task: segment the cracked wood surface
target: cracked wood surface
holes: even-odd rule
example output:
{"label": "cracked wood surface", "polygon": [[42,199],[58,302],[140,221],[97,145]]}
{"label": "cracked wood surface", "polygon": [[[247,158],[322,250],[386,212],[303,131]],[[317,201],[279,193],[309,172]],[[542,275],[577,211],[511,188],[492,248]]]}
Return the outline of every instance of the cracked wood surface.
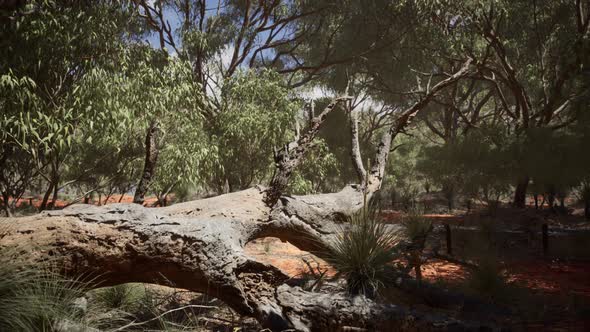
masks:
{"label": "cracked wood surface", "polygon": [[133,204],[113,204],[100,207],[88,205],[74,205],[59,211],[48,211],[29,217],[4,219],[0,228],[0,246],[17,248],[33,261],[50,261],[68,275],[83,275],[94,278],[102,286],[131,282],[142,282],[168,284],[217,297],[239,313],[255,317],[262,325],[276,331],[292,329],[303,331],[335,331],[344,326],[354,326],[380,330],[392,328],[414,330],[446,329],[458,324],[464,328],[472,327],[454,320],[410,311],[399,306],[379,304],[363,297],[352,298],[343,293],[314,293],[286,284],[288,277],[276,267],[258,261],[244,252],[245,244],[257,238],[273,236],[292,243],[303,250],[316,251],[339,231],[342,218],[362,206],[362,193],[351,185],[338,193],[303,196],[283,196],[271,210],[264,202],[264,188],[256,188],[197,201],[183,203],[163,208],[147,208]]}

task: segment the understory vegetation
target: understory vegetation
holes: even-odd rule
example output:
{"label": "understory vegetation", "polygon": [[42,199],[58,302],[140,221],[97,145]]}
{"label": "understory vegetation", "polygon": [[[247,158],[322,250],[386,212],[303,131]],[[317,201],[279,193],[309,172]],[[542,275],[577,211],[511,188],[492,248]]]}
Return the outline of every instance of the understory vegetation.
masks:
{"label": "understory vegetation", "polygon": [[379,219],[376,208],[365,202],[365,206],[358,212],[350,218],[347,224],[330,244],[327,253],[327,262],[338,271],[337,276],[341,275],[346,280],[348,291],[354,295],[361,294],[370,297],[376,297],[381,288],[391,285],[395,280],[395,269],[392,265],[393,261],[400,257],[400,249],[398,245],[401,240],[397,229],[393,229]]}
{"label": "understory vegetation", "polygon": [[[395,147],[381,195],[382,201],[409,211],[431,191],[446,201],[448,211],[482,201],[492,212],[498,204],[518,198],[517,203],[522,206],[523,190],[534,196],[536,204],[547,203],[551,209],[564,210],[567,196],[584,202],[588,211],[588,105],[587,58],[587,26],[571,24],[576,10],[567,1],[538,7],[507,3],[498,4],[386,1],[368,5],[357,4],[360,17],[338,28],[318,24],[318,30],[288,52],[278,45],[294,41],[274,35],[261,47],[249,44],[240,50],[245,35],[235,34],[230,25],[240,23],[232,9],[202,18],[210,27],[182,20],[176,32],[165,25],[174,12],[197,15],[200,1],[185,7],[164,1],[85,4],[70,4],[52,0],[41,0],[19,7],[2,9],[1,115],[1,204],[6,214],[13,214],[24,198],[35,197],[35,206],[41,210],[58,206],[60,201],[103,203],[121,200],[135,191],[134,201],[140,202],[145,195],[156,197],[150,204],[160,206],[194,197],[237,191],[258,184],[267,184],[273,173],[273,152],[307,128],[312,115],[328,102],[314,91],[320,88],[335,94],[346,87],[356,97],[351,105],[358,109],[361,149],[369,153],[392,114],[409,102],[399,96],[405,90],[411,99],[420,97],[419,89],[442,73],[457,67],[450,58],[475,58],[479,67],[477,75],[458,82],[435,98],[418,116],[418,122]],[[290,192],[300,194],[334,191],[357,179],[349,160],[348,117],[346,109],[331,114],[316,143],[290,181]],[[404,40],[395,38],[396,48],[384,45],[373,51],[367,41],[396,29],[388,22],[374,19],[366,31],[367,46],[349,30],[369,15],[395,16],[402,26],[420,24],[413,32],[402,28]],[[347,10],[328,0],[325,8],[302,3],[283,7],[293,15],[273,13],[285,19],[285,32],[313,25],[312,14],[299,19],[296,13],[333,8],[334,21]],[[335,59],[320,57],[321,50],[339,49],[333,56],[348,59],[341,65],[328,65]],[[537,31],[531,35],[513,34],[519,21]],[[335,34],[337,46],[318,44],[323,35]],[[398,71],[394,82],[382,76],[387,70]],[[420,72],[420,66],[435,66],[434,73]],[[229,64],[224,57],[239,42]],[[422,48],[407,49],[419,40],[426,41]],[[345,48],[341,45],[356,37],[356,42]],[[312,70],[295,61],[301,57]],[[316,52],[301,53],[304,46]],[[499,53],[500,62],[488,53]],[[452,27],[441,23],[448,18]]]}
{"label": "understory vegetation", "polygon": [[[539,321],[528,301],[558,299],[560,282],[523,282],[529,275],[574,271],[574,264],[587,264],[590,209],[590,1],[430,0],[123,0],[80,1],[58,0],[0,1],[0,265],[0,331],[190,331],[300,328],[306,324],[332,324],[334,312],[314,293],[339,294],[352,311],[363,300],[371,309],[341,316],[347,318],[374,314],[377,306],[397,318],[397,300],[430,313],[411,321],[417,324],[438,309],[461,324],[465,316],[478,322],[516,324],[518,312]],[[305,284],[299,272],[277,267],[287,255],[266,243],[263,251],[268,261],[253,259],[245,248],[266,235],[318,250]],[[185,282],[189,276],[228,292],[227,302],[176,288],[172,282],[136,277],[133,264],[154,263],[164,265],[136,273],[173,275]],[[556,313],[549,303],[539,316],[567,312],[577,323],[590,294],[572,286],[564,292],[568,302]],[[84,271],[125,271],[131,283],[101,285],[103,275],[71,276],[79,268]],[[15,251],[2,240],[16,245],[30,241],[79,250],[73,253],[43,248]],[[278,294],[282,282],[305,300],[283,306],[293,294]],[[172,204],[219,196],[223,198],[194,206]],[[69,254],[73,264],[53,264]],[[184,222],[194,219],[204,223],[202,229]],[[547,268],[533,273],[530,264]],[[465,315],[471,304],[480,311]],[[312,306],[324,315],[306,312]],[[40,231],[31,225],[49,224]],[[224,266],[207,265],[216,259]],[[547,291],[539,296],[529,289]]]}
{"label": "understory vegetation", "polygon": [[221,309],[223,318],[228,315],[222,311],[231,311],[214,299],[209,299],[205,296],[169,287],[163,287],[146,284],[122,284],[110,287],[92,289],[93,280],[69,279],[55,272],[56,267],[49,262],[43,266],[27,264],[21,254],[4,248],[0,252],[0,330],[17,332],[74,331],[142,331],[148,330],[169,331],[203,330],[207,326],[211,328],[225,328],[230,325],[239,326],[244,322],[219,320],[209,313],[216,311],[218,316]]}

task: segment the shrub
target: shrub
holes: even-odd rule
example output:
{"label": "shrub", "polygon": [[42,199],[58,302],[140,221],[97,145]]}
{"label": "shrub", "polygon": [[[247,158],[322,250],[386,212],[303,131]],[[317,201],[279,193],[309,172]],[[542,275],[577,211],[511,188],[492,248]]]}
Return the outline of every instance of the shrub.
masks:
{"label": "shrub", "polygon": [[143,294],[143,289],[139,285],[129,284],[122,284],[114,286],[102,288],[94,291],[96,304],[106,310],[110,310],[133,311],[136,307]]}
{"label": "shrub", "polygon": [[426,238],[432,229],[432,222],[421,215],[414,210],[407,215],[403,218],[402,223],[404,227],[404,235],[413,243],[419,242],[423,244]]}
{"label": "shrub", "polygon": [[422,277],[421,271],[422,259],[422,253],[424,249],[426,240],[432,229],[432,222],[424,217],[416,211],[413,211],[403,218],[402,223],[404,227],[404,235],[410,243],[408,258],[410,265],[414,267],[417,281],[421,283]]}
{"label": "shrub", "polygon": [[66,279],[52,272],[45,266],[40,267],[20,262],[17,254],[6,248],[0,248],[0,331],[49,331],[55,329],[58,324],[80,321],[82,312],[74,307],[75,300],[84,294],[84,284],[78,281]]}
{"label": "shrub", "polygon": [[128,283],[114,286],[97,289],[89,292],[90,300],[92,307],[91,314],[87,319],[92,322],[93,326],[106,330],[119,328],[123,326],[127,326],[126,330],[142,330],[149,328],[152,330],[166,330],[167,319],[171,317],[158,317],[166,305],[173,304],[173,295],[160,295],[153,289],[143,284]]}
{"label": "shrub", "polygon": [[397,232],[376,218],[375,210],[370,208],[365,205],[360,212],[350,217],[340,233],[330,244],[327,260],[338,272],[337,276],[342,276],[346,279],[348,290],[353,295],[361,294],[373,298],[381,287],[394,281],[392,277],[392,261],[398,257],[398,237]]}

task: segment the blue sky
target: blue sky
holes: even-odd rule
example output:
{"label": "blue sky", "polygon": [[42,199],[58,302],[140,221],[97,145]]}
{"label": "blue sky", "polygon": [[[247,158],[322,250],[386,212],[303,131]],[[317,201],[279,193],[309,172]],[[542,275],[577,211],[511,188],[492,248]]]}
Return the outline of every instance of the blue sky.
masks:
{"label": "blue sky", "polygon": [[[167,20],[174,31],[179,28],[181,22],[179,18],[177,13],[167,7],[164,11],[164,18]],[[154,32],[149,35],[145,40],[154,48],[159,48],[159,38],[158,34]],[[175,38],[175,42],[179,45],[181,44],[179,39]]]}
{"label": "blue sky", "polygon": [[[173,31],[176,31],[181,25],[182,21],[178,14],[171,8],[168,7],[164,9],[164,17],[170,25]],[[206,12],[205,16],[209,17],[217,12],[217,8],[219,4],[219,0],[206,0]],[[159,37],[157,33],[153,33],[147,37],[146,40],[152,47],[159,47]],[[175,42],[177,45],[181,45],[181,41],[175,38]],[[147,2],[151,5],[153,4],[153,0]]]}

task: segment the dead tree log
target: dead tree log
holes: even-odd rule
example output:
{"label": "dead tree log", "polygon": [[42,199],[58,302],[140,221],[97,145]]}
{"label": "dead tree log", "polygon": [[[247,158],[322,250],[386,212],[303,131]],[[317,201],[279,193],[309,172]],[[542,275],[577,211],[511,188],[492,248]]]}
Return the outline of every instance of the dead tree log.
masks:
{"label": "dead tree log", "polygon": [[[215,296],[241,314],[255,317],[262,325],[276,331],[291,329],[302,331],[336,331],[344,326],[365,328],[369,330],[447,330],[455,327],[464,330],[480,329],[478,325],[410,310],[394,305],[381,304],[362,297],[351,297],[344,293],[313,293],[285,284],[287,276],[271,265],[261,263],[244,252],[246,243],[259,238],[272,236],[291,243],[303,250],[320,252],[340,230],[345,218],[361,208],[366,197],[380,189],[392,140],[439,91],[465,75],[470,61],[458,71],[428,90],[421,99],[404,111],[382,139],[368,175],[366,186],[348,186],[336,193],[301,196],[283,196],[291,173],[301,161],[329,112],[341,101],[350,99],[346,96],[335,99],[324,111],[314,118],[308,131],[275,155],[277,169],[268,189],[255,188],[207,199],[151,209],[135,204],[116,204],[99,207],[84,205],[73,205],[61,211],[48,211],[31,217],[5,219],[0,228],[0,247],[13,247],[35,261],[45,261],[49,259],[67,275],[85,275],[95,277],[103,286],[131,282],[172,283],[178,287]],[[401,282],[401,286],[412,283]]]}
{"label": "dead tree log", "polygon": [[294,328],[301,331],[333,331],[342,326],[353,326],[374,329],[394,328],[415,329],[446,329],[453,325],[477,328],[468,324],[450,319],[412,311],[398,306],[379,304],[363,297],[352,298],[344,293],[326,294],[308,292],[285,284],[287,276],[275,267],[260,262],[244,253],[245,244],[260,237],[272,236],[291,241],[304,250],[317,250],[320,237],[324,240],[336,234],[339,215],[348,213],[362,202],[362,197],[355,188],[349,187],[338,193],[312,196],[283,198],[272,210],[264,202],[264,189],[255,188],[199,201],[179,204],[170,207],[149,209],[136,204],[115,204],[99,207],[84,205],[73,205],[61,211],[47,211],[31,217],[3,219],[0,245],[21,251],[35,261],[44,261],[49,259],[67,275],[84,275],[96,278],[96,282],[103,286],[129,282],[170,283],[178,287],[215,296],[241,314],[255,317],[264,326],[276,331]]}

